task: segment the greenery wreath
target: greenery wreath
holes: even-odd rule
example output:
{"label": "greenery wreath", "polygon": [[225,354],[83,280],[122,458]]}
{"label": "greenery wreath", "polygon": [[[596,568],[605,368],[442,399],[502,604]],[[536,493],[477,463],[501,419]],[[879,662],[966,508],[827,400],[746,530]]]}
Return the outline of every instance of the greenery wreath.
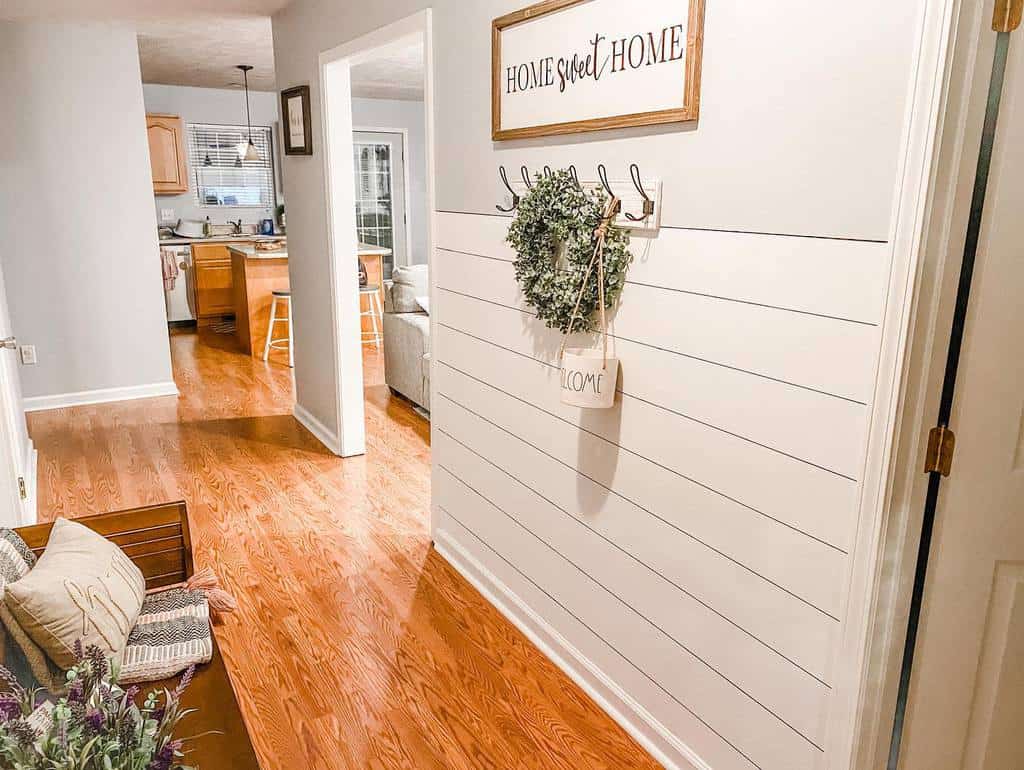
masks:
{"label": "greenery wreath", "polygon": [[[594,313],[599,307],[598,273],[596,269],[587,277],[597,243],[596,231],[600,225],[607,200],[604,190],[584,191],[567,169],[537,176],[532,188],[521,198],[506,239],[517,254],[514,264],[515,274],[526,300],[548,327],[567,333],[572,322],[573,331],[595,331]],[[625,230],[610,226],[607,230],[603,254],[605,308],[612,308],[623,286],[631,256],[628,249],[629,237]],[[580,300],[575,322],[571,320],[579,296]],[[580,293],[584,279],[587,284]]]}

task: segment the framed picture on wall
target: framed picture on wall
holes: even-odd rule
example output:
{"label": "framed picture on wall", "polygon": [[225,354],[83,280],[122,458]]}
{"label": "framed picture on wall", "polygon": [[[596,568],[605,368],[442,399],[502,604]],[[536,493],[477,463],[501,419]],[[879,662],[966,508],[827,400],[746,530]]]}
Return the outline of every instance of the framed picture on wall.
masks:
{"label": "framed picture on wall", "polygon": [[312,130],[310,112],[310,92],[308,84],[283,90],[281,94],[281,109],[285,154],[292,155],[312,155]]}
{"label": "framed picture on wall", "polygon": [[704,6],[704,0],[646,0],[630,3],[619,0],[547,0],[492,21],[492,137],[495,141],[697,120],[699,112]]}

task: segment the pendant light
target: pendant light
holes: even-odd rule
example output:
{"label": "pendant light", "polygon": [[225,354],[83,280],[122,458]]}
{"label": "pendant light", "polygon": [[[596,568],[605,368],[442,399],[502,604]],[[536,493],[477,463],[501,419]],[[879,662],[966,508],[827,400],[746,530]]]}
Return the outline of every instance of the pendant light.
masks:
{"label": "pendant light", "polygon": [[236,65],[243,72],[245,96],[248,134],[248,141],[239,143],[238,148],[238,161],[235,166],[241,165],[241,160],[250,161],[259,161],[261,158],[257,149],[252,140],[250,110],[247,77],[247,72],[253,69],[253,65]]}

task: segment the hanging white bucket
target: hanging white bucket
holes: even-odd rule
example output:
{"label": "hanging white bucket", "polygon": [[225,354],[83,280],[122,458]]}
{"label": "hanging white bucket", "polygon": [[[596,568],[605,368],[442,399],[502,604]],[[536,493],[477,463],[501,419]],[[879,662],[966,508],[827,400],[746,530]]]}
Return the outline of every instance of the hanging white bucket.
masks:
{"label": "hanging white bucket", "polygon": [[606,358],[601,351],[588,349],[566,349],[563,354],[560,378],[561,401],[566,404],[584,408],[607,409],[613,407],[619,366],[618,358],[610,357]]}

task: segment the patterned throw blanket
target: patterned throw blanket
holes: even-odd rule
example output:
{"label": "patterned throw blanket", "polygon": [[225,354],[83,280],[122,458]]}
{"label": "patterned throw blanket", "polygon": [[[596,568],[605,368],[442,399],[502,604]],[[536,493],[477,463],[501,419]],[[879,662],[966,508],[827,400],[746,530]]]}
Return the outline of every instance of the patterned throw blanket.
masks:
{"label": "patterned throw blanket", "polygon": [[[119,678],[121,684],[157,681],[174,676],[194,664],[198,665],[212,660],[213,645],[208,594],[224,602],[217,591],[177,586],[149,594],[145,598],[138,618],[129,635]],[[0,660],[26,688],[41,686],[56,695],[67,688],[63,673],[21,629],[2,601],[6,584],[21,579],[35,564],[35,557],[19,535],[10,529],[0,527]]]}
{"label": "patterned throw blanket", "polygon": [[154,681],[174,676],[192,665],[209,662],[212,658],[213,648],[208,601],[204,592],[178,587],[151,594],[145,598],[139,617],[129,636],[119,677],[120,684]]}

